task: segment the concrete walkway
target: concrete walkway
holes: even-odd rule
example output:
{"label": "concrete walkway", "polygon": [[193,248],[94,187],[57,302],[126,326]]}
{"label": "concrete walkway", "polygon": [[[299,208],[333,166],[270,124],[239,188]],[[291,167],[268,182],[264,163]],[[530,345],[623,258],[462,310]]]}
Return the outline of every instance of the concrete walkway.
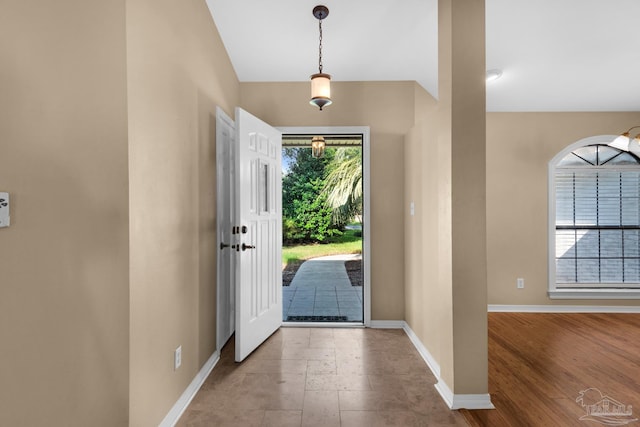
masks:
{"label": "concrete walkway", "polygon": [[361,259],[361,255],[355,254],[322,257],[308,260],[301,265],[289,286],[283,288],[283,321],[332,321],[363,322],[363,301],[362,286],[352,287],[344,265],[344,261]]}

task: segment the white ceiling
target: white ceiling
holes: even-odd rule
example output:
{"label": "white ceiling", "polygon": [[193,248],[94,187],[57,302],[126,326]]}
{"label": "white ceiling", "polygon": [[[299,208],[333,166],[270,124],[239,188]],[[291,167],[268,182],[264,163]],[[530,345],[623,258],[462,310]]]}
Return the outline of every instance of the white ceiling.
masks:
{"label": "white ceiling", "polygon": [[[640,111],[640,0],[486,0],[486,68],[503,70],[501,79],[487,85],[487,111]],[[238,76],[241,82],[307,81],[318,69],[318,21],[312,16],[312,8],[318,4],[325,4],[331,12],[323,22],[323,71],[331,74],[333,81],[415,80],[437,97],[437,0],[279,0],[275,2],[260,0],[206,0]]]}

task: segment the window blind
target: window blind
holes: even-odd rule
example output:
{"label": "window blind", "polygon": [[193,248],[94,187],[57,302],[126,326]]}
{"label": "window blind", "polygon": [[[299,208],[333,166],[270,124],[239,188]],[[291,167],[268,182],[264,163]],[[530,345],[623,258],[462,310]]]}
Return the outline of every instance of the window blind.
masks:
{"label": "window blind", "polygon": [[633,168],[601,168],[592,167],[557,168],[555,174],[556,210],[556,283],[558,287],[637,287],[640,282],[640,170]]}

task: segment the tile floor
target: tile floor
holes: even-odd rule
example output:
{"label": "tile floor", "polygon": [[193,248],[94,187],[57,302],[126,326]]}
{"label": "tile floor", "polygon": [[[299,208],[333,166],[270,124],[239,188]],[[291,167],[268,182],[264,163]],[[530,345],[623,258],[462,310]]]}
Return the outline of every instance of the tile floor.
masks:
{"label": "tile floor", "polygon": [[182,427],[215,426],[223,427],[276,426],[367,426],[467,426],[460,413],[448,409],[433,386],[435,379],[403,331],[380,329],[281,328],[240,365],[233,361],[233,337],[222,351],[221,359],[188,408],[177,425]]}

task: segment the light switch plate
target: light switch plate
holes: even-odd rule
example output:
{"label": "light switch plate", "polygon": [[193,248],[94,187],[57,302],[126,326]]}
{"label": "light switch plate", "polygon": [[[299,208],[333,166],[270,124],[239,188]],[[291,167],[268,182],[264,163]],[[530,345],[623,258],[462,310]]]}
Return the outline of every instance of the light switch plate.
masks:
{"label": "light switch plate", "polygon": [[9,211],[10,213],[9,197],[9,193],[5,192],[0,192],[0,227],[8,227],[10,224],[10,218]]}
{"label": "light switch plate", "polygon": [[182,353],[182,349],[181,345],[177,347],[174,352],[174,370],[177,370],[181,365],[182,358],[181,351]]}

